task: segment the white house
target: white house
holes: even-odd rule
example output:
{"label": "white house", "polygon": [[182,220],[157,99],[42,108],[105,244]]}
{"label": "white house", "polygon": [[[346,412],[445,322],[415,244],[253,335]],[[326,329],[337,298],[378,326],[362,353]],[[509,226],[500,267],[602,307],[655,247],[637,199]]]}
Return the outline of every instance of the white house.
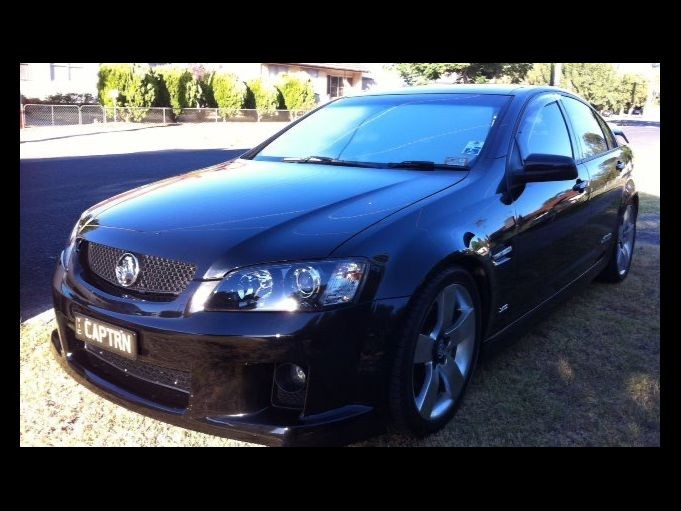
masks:
{"label": "white house", "polygon": [[99,63],[20,63],[20,94],[27,98],[36,98],[43,99],[51,95],[62,93],[90,93],[96,98]]}
{"label": "white house", "polygon": [[372,80],[368,75],[368,70],[364,64],[334,63],[212,63],[203,65],[208,69],[219,70],[234,73],[244,81],[260,78],[268,79],[274,83],[278,82],[283,74],[292,74],[311,80],[318,102],[325,102],[336,97],[359,92],[370,87]]}
{"label": "white house", "polygon": [[[394,88],[403,85],[396,72],[385,68],[384,64],[336,63],[209,63],[203,65],[206,69],[233,72],[245,81],[258,78],[266,78],[276,83],[285,73],[298,75],[311,80],[318,102],[323,103],[336,97],[356,93],[376,87],[385,88]],[[48,96],[59,93],[89,93],[96,97],[99,63],[20,63],[20,90],[23,97],[44,99]],[[165,64],[150,63],[151,68]],[[190,63],[174,64],[189,67]]]}

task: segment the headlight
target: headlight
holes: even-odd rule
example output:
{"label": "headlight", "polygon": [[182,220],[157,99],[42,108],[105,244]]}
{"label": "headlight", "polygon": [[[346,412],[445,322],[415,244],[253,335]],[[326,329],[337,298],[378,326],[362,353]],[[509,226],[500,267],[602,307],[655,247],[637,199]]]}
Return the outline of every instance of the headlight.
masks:
{"label": "headlight", "polygon": [[336,305],[348,303],[354,300],[366,276],[368,265],[365,261],[352,259],[279,264],[255,266],[236,270],[227,274],[206,300],[203,308],[207,310],[238,311],[315,311]]}
{"label": "headlight", "polygon": [[69,236],[68,245],[72,245],[78,235],[87,225],[93,218],[88,214],[88,210],[81,215],[81,216],[74,226]]}
{"label": "headlight", "polygon": [[82,226],[81,221],[80,219],[74,226],[69,236],[68,241],[68,245],[72,245],[74,242]]}
{"label": "headlight", "polygon": [[81,231],[87,224],[89,222],[90,218],[83,214],[76,223],[73,228],[68,238],[67,245],[61,254],[61,261],[63,266],[67,269],[70,261],[74,246],[76,238]]}

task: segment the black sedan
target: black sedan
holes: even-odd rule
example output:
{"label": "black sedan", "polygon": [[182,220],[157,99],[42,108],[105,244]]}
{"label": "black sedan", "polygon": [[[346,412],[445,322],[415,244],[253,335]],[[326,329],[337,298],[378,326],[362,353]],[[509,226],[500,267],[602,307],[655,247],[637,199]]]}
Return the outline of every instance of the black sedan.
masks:
{"label": "black sedan", "polygon": [[52,280],[58,328],[51,337],[54,350],[63,367],[82,384],[116,403],[174,424],[232,438],[277,445],[343,444],[380,432],[388,424],[419,437],[439,430],[453,417],[474,370],[481,348],[523,330],[531,319],[570,290],[596,277],[618,283],[628,275],[634,247],[638,197],[632,178],[632,152],[583,99],[557,88],[516,86],[455,86],[415,88],[338,99],[309,113],[236,160],[132,190],[89,208],[75,225]]}

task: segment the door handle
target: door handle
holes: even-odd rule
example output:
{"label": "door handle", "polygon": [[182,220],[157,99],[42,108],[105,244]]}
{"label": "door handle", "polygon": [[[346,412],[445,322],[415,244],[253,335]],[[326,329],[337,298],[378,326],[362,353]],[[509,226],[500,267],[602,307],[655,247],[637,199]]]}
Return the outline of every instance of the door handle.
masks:
{"label": "door handle", "polygon": [[572,190],[577,192],[579,193],[583,193],[586,189],[588,186],[589,182],[585,180],[578,179],[576,183],[573,187]]}
{"label": "door handle", "polygon": [[616,165],[616,169],[620,172],[626,167],[626,164],[624,162],[620,161],[618,161]]}

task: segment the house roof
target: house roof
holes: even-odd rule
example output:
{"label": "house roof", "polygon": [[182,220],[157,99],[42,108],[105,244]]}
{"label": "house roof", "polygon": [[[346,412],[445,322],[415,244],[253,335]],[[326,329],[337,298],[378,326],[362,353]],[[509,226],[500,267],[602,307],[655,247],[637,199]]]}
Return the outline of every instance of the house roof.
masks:
{"label": "house roof", "polygon": [[369,71],[361,64],[355,63],[293,63],[291,64],[306,67],[310,67],[328,69],[342,70],[347,71],[363,72],[365,73]]}

